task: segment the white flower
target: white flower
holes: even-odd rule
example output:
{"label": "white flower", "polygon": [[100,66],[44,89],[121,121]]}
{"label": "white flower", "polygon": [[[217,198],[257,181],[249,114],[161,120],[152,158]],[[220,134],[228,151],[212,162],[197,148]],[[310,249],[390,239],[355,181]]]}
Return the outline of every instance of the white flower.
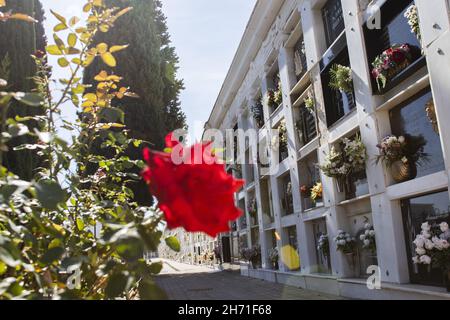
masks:
{"label": "white flower", "polygon": [[365,233],[366,236],[369,236],[370,232],[370,230],[366,230]]}
{"label": "white flower", "polygon": [[427,255],[422,255],[420,258],[420,262],[424,264],[428,264],[427,265],[431,264],[431,258]]}
{"label": "white flower", "polygon": [[434,249],[435,245],[434,245],[433,241],[429,240],[426,240],[425,243],[425,247],[427,250],[431,250]]}
{"label": "white flower", "polygon": [[446,222],[442,222],[440,225],[440,227],[441,231],[445,233],[445,232],[449,230],[449,226]]}
{"label": "white flower", "polygon": [[425,239],[430,239],[431,237],[431,233],[424,231],[423,230],[422,235]]}
{"label": "white flower", "polygon": [[364,240],[364,246],[366,246],[366,247],[370,245],[370,240]]}
{"label": "white flower", "polygon": [[371,224],[367,223],[366,225],[365,223],[365,229],[371,229],[372,228]]}
{"label": "white flower", "polygon": [[364,241],[366,237],[365,236],[363,233],[361,236],[360,234],[360,240],[363,241]]}
{"label": "white flower", "polygon": [[412,259],[414,264],[419,264],[420,262],[419,256],[414,256]]}
{"label": "white flower", "polygon": [[346,245],[346,241],[345,240],[341,240],[338,242],[340,245],[344,245],[342,246]]}
{"label": "white flower", "polygon": [[426,222],[421,225],[421,229],[424,231],[430,231],[431,229],[431,227],[428,222]]}
{"label": "white flower", "polygon": [[375,231],[373,230],[372,229],[369,233],[370,236],[374,237],[375,235]]}
{"label": "white flower", "polygon": [[426,250],[423,248],[418,248],[420,247],[416,248],[416,250],[415,250],[418,255],[424,255],[426,254]]}
{"label": "white flower", "polygon": [[400,136],[398,139],[399,142],[403,144],[405,141],[405,137],[404,136]]}
{"label": "white flower", "polygon": [[415,240],[413,242],[416,246],[418,248],[423,248],[425,244],[425,242],[424,238],[420,235],[418,236],[417,236]]}

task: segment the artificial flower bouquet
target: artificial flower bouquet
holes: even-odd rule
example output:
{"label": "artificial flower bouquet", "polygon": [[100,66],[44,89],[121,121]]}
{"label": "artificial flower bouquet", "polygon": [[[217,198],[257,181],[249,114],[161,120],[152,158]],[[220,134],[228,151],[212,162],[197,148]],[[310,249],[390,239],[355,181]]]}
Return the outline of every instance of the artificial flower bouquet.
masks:
{"label": "artificial flower bouquet", "polygon": [[335,242],[337,247],[337,251],[340,251],[345,254],[353,254],[355,251],[355,247],[356,241],[354,237],[353,237],[348,233],[341,230],[340,231],[339,229],[338,234],[334,239],[334,243]]}
{"label": "artificial flower bouquet", "polygon": [[375,231],[373,227],[370,223],[366,223],[364,227],[364,233],[360,235],[360,240],[362,243],[363,250],[364,249],[371,251],[369,252],[376,253]]}
{"label": "artificial flower bouquet", "polygon": [[344,138],[341,152],[338,151],[332,146],[330,153],[326,156],[324,164],[320,166],[320,168],[326,176],[339,179],[344,178],[353,173],[358,173],[365,170],[365,165],[367,158],[366,148],[359,135],[355,137],[357,138],[353,139]]}
{"label": "artificial flower bouquet", "polygon": [[415,264],[434,265],[445,270],[450,270],[450,246],[449,242],[450,238],[449,223],[444,222],[437,226],[432,227],[427,221],[421,225],[421,233],[417,235],[414,241],[415,249],[417,255],[413,257],[413,261]]}
{"label": "artificial flower bouquet", "polygon": [[329,84],[330,88],[347,93],[353,93],[353,82],[352,71],[350,67],[345,66],[338,64],[334,64],[330,70],[330,80]]}
{"label": "artificial flower bouquet", "polygon": [[412,61],[413,55],[412,57],[411,48],[409,44],[397,45],[397,44],[386,50],[380,55],[376,57],[372,65],[373,66],[372,73],[373,78],[377,81],[378,88],[380,91],[386,87],[387,81],[392,78],[408,66]]}
{"label": "artificial flower bouquet", "polygon": [[328,235],[324,234],[322,234],[319,239],[318,242],[317,249],[324,257],[328,257],[329,255],[329,240]]}
{"label": "artificial flower bouquet", "polygon": [[314,94],[312,90],[309,90],[307,96],[304,100],[304,105],[306,109],[310,114],[314,115],[315,113],[315,99]]}
{"label": "artificial flower bouquet", "polygon": [[323,194],[323,187],[321,182],[318,182],[311,188],[310,193],[310,197],[313,202],[316,203],[322,200]]}

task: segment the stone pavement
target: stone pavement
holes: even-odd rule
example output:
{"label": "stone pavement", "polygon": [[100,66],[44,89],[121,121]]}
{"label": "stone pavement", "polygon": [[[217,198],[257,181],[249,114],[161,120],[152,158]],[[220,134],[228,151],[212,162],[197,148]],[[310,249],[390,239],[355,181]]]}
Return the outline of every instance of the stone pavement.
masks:
{"label": "stone pavement", "polygon": [[164,267],[160,275],[156,277],[156,281],[159,286],[166,291],[170,299],[177,300],[286,300],[323,300],[340,299],[339,297],[315,292],[241,276],[238,271],[224,271],[216,270],[206,267],[188,265],[171,261],[163,260]]}

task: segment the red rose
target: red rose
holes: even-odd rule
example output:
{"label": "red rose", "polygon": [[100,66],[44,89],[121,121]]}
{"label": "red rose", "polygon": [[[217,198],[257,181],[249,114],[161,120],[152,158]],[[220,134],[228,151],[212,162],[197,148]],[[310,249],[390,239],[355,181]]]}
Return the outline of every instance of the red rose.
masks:
{"label": "red rose", "polygon": [[[184,148],[182,154],[184,161],[180,164],[175,164],[171,154],[152,151],[148,149],[144,149],[144,158],[148,166],[142,173],[143,178],[149,185],[151,193],[158,199],[158,206],[164,213],[169,229],[183,227],[190,232],[204,232],[213,237],[219,233],[229,231],[229,222],[237,219],[242,213],[241,209],[236,208],[234,200],[234,193],[243,185],[244,181],[235,179],[226,173],[224,164],[217,163],[211,153],[211,144],[197,144],[189,148]],[[178,144],[170,142],[169,145],[174,146]],[[172,140],[169,136],[165,140]],[[200,154],[194,152],[200,150]]]}
{"label": "red rose", "polygon": [[392,54],[392,60],[396,63],[398,64],[403,62],[405,60],[406,56],[404,52],[400,50],[395,50]]}

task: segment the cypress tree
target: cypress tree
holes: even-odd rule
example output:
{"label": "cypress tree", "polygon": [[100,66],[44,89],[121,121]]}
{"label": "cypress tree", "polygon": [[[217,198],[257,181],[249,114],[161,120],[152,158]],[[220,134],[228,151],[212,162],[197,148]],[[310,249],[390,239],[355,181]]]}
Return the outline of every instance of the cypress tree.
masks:
{"label": "cypress tree", "polygon": [[[33,59],[30,56],[38,50],[45,50],[46,41],[43,23],[45,18],[43,8],[39,0],[24,0],[20,1],[10,0],[6,0],[6,6],[1,10],[23,13],[34,17],[37,21],[36,23],[30,23],[11,20],[6,23],[0,23],[0,61],[3,68],[1,68],[2,76],[5,77],[9,85],[8,90],[28,92],[32,90],[34,86],[31,78],[35,75],[36,69]],[[22,179],[31,180],[33,176],[33,170],[39,165],[37,156],[33,151],[26,150],[18,152],[7,152],[3,163],[8,169],[21,177]],[[15,103],[11,106],[8,116],[12,118],[16,116],[24,116],[35,115],[39,112],[39,108],[27,107],[22,104]],[[12,140],[9,144],[9,149],[24,143],[30,143],[30,137],[20,137]]]}
{"label": "cypress tree", "polygon": [[[128,49],[116,53],[118,64],[114,69],[115,73],[124,78],[120,86],[130,87],[131,91],[137,94],[139,98],[126,98],[114,102],[116,107],[122,108],[125,115],[125,123],[130,133],[130,137],[145,141],[144,145],[139,148],[130,148],[126,154],[133,159],[142,159],[142,148],[146,146],[160,150],[164,148],[164,138],[166,134],[178,128],[184,128],[186,124],[185,116],[180,107],[179,95],[184,83],[176,77],[178,59],[174,48],[170,46],[170,38],[167,28],[166,19],[162,11],[162,2],[153,0],[107,0],[106,4],[110,7],[133,7],[134,9],[116,22],[115,27],[107,33],[99,33],[95,40],[96,44],[102,42],[112,45],[129,45]],[[84,71],[84,83],[89,84],[93,83],[93,79],[100,71],[105,70],[109,73],[113,71],[104,64],[99,58]],[[147,194],[147,188],[142,181],[130,186],[135,195],[135,200],[142,205],[148,205],[152,203]],[[96,152],[104,154],[104,151],[99,150],[97,143]]]}

